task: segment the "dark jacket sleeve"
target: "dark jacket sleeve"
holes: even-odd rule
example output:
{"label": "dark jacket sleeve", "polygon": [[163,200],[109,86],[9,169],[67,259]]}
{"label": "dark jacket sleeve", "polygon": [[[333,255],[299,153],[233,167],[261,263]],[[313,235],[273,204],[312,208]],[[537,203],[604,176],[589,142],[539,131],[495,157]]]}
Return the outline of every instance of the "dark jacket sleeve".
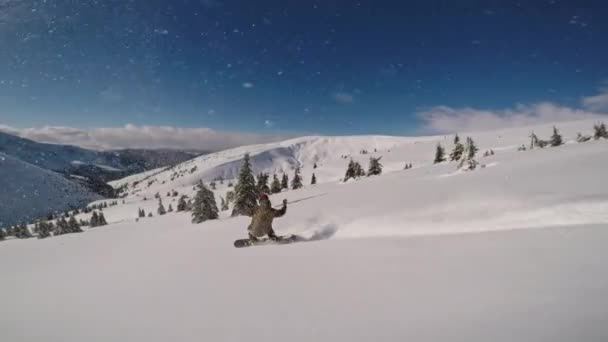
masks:
{"label": "dark jacket sleeve", "polygon": [[284,206],[280,209],[272,209],[273,211],[273,215],[276,219],[276,217],[280,217],[286,214],[287,207],[286,205],[282,205]]}

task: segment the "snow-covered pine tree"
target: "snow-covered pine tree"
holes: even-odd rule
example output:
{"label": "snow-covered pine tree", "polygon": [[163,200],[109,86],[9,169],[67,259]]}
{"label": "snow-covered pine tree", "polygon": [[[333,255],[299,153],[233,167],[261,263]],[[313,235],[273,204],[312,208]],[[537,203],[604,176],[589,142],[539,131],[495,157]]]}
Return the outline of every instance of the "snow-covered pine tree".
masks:
{"label": "snow-covered pine tree", "polygon": [[467,143],[468,147],[466,155],[469,160],[474,158],[479,149],[477,147],[474,142],[472,138],[468,137],[467,138]]}
{"label": "snow-covered pine tree", "polygon": [[230,190],[231,191],[227,191],[226,196],[226,202],[229,204],[235,202],[236,196],[234,191]]}
{"label": "snow-covered pine tree", "polygon": [[147,216],[148,217],[150,218],[154,216],[153,215],[152,212],[149,212]]}
{"label": "snow-covered pine tree", "polygon": [[32,235],[27,226],[25,223],[21,223],[23,224],[18,225],[16,230],[15,235],[17,238],[22,239],[30,238],[33,236]]}
{"label": "snow-covered pine tree", "polygon": [[351,159],[348,164],[344,179],[344,183],[345,182],[352,178],[356,178],[356,176],[355,163],[353,159]]}
{"label": "snow-covered pine tree", "polygon": [[367,176],[381,175],[383,167],[381,163],[380,162],[381,157],[373,158],[375,157],[370,157],[369,166],[367,174]]}
{"label": "snow-covered pine tree", "polygon": [[478,163],[475,159],[475,156],[478,149],[474,143],[473,139],[467,136],[466,142],[464,148],[463,156],[460,161],[459,168],[466,170],[473,170],[477,167]]}
{"label": "snow-covered pine tree", "polygon": [[213,190],[216,190],[216,182],[214,181],[213,180],[210,184],[210,188]]}
{"label": "snow-covered pine tree", "polygon": [[594,124],[594,139],[597,140],[601,138],[608,139],[608,132],[606,128],[606,126],[603,122],[599,122],[601,123]]}
{"label": "snow-covered pine tree", "polygon": [[443,147],[442,147],[440,143],[438,143],[436,149],[436,151],[434,161],[435,164],[440,163],[446,161],[445,156],[445,151]]}
{"label": "snow-covered pine tree", "polygon": [[0,228],[0,241],[6,240],[5,239],[7,235],[4,229],[2,228]]}
{"label": "snow-covered pine tree", "polygon": [[313,172],[311,180],[311,185],[315,185],[317,183],[316,176]]}
{"label": "snow-covered pine tree", "polygon": [[50,237],[50,232],[51,234],[52,227],[50,227],[48,222],[43,220],[39,223],[38,232],[38,238],[41,239],[45,238]]}
{"label": "snow-covered pine tree", "polygon": [[183,195],[179,198],[177,206],[177,210],[178,212],[185,211],[187,210],[187,206],[186,197],[187,196]]}
{"label": "snow-covered pine tree", "polygon": [[523,143],[518,149],[518,151],[526,151],[526,147]]}
{"label": "snow-covered pine tree", "polygon": [[167,209],[168,212],[173,212],[173,208],[171,202],[168,207],[168,211]]}
{"label": "snow-covered pine tree", "polygon": [[74,215],[71,215],[67,223],[68,223],[68,228],[70,233],[76,233],[83,232],[83,230],[81,228]]}
{"label": "snow-covered pine tree", "polygon": [[166,214],[166,210],[162,202],[162,199],[159,198],[159,203],[157,211],[158,216],[159,215],[164,215]]}
{"label": "snow-covered pine tree", "polygon": [[289,179],[287,174],[285,172],[282,177],[281,184],[282,189],[288,189],[289,187]]}
{"label": "snow-covered pine tree", "polygon": [[550,145],[553,147],[555,147],[559,146],[563,144],[562,137],[556,127],[554,125],[553,130],[553,135],[551,136]]}
{"label": "snow-covered pine tree", "polygon": [[298,189],[303,187],[302,180],[300,173],[300,168],[299,166],[295,169],[294,173],[294,177],[291,182],[291,188],[294,190]]}
{"label": "snow-covered pine tree", "polygon": [[103,212],[100,212],[99,217],[98,226],[102,226],[107,225],[107,221],[106,220]]}
{"label": "snow-covered pine tree", "polygon": [[225,211],[229,210],[229,206],[227,201],[222,197],[220,196],[221,203],[220,208],[221,211]]}
{"label": "snow-covered pine tree", "polygon": [[462,143],[460,143],[460,139],[458,135],[459,134],[456,134],[454,140],[454,148],[450,154],[450,161],[459,161],[464,151],[464,147]]}
{"label": "snow-covered pine tree", "polygon": [[364,170],[360,163],[359,162],[355,162],[354,165],[355,172],[355,176],[356,178],[363,177],[366,175]]}
{"label": "snow-covered pine tree", "polygon": [[261,193],[266,193],[266,194],[270,193],[270,188],[268,185],[269,175],[265,173],[261,172],[257,177],[257,182],[256,187],[259,195]]}
{"label": "snow-covered pine tree", "polygon": [[69,226],[67,221],[66,221],[64,217],[62,217],[57,220],[55,229],[54,234],[55,236],[60,235],[66,234],[70,232]]}
{"label": "snow-covered pine tree", "polygon": [[276,193],[280,193],[282,189],[281,184],[276,174],[276,172],[273,176],[273,182],[272,180],[270,191],[271,189],[271,193],[275,194]]}
{"label": "snow-covered pine tree", "polygon": [[258,195],[255,181],[251,167],[249,154],[245,154],[243,164],[240,171],[237,185],[235,187],[235,201],[233,209],[232,216],[242,215],[251,211],[257,204]]}
{"label": "snow-covered pine tree", "polygon": [[313,169],[317,169],[317,166],[316,161],[313,166]]}
{"label": "snow-covered pine tree", "polygon": [[96,211],[93,211],[92,215],[90,219],[90,226],[91,228],[96,227],[99,225],[99,216]]}
{"label": "snow-covered pine tree", "polygon": [[208,220],[217,219],[219,215],[218,214],[218,210],[215,199],[214,193],[210,190],[206,188],[202,182],[199,185],[199,189],[194,199],[194,204],[192,214],[192,223],[200,223]]}

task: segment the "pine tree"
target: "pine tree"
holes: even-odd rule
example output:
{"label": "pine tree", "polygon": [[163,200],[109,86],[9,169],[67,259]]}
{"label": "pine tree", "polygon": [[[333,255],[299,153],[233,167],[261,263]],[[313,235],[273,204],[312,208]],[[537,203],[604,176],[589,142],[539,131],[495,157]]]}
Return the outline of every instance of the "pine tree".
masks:
{"label": "pine tree", "polygon": [[235,192],[231,190],[226,193],[226,202],[229,204],[235,202],[236,197]]}
{"label": "pine tree", "polygon": [[149,212],[148,215],[149,218],[153,217],[153,216],[152,212]]}
{"label": "pine tree", "polygon": [[216,182],[214,181],[213,180],[210,184],[210,188],[213,190],[216,190]]}
{"label": "pine tree", "polygon": [[99,217],[98,226],[102,226],[107,225],[107,222],[103,213],[104,212],[100,212]]}
{"label": "pine tree", "polygon": [[601,122],[597,124],[594,124],[594,139],[597,140],[601,138],[608,139],[608,132],[604,123],[602,122]]}
{"label": "pine tree", "polygon": [[167,211],[169,212],[173,212],[173,208],[171,203],[170,203]]}
{"label": "pine tree", "polygon": [[311,180],[311,185],[315,185],[317,182],[315,174],[313,172]]}
{"label": "pine tree", "polygon": [[162,202],[162,199],[159,198],[159,205],[157,210],[157,214],[160,215],[164,215],[166,214],[166,210]]}
{"label": "pine tree", "polygon": [[257,180],[257,184],[256,186],[258,193],[266,193],[266,194],[270,193],[270,188],[268,185],[269,175],[262,172],[258,175]]}
{"label": "pine tree", "polygon": [[249,154],[245,154],[243,164],[240,171],[238,183],[235,187],[235,201],[232,216],[236,216],[250,212],[256,205],[258,196],[255,181],[251,167]]}
{"label": "pine tree", "polygon": [[28,228],[26,224],[22,223],[16,227],[15,237],[22,239],[30,238],[33,236],[32,235]]}
{"label": "pine tree", "polygon": [[375,157],[370,157],[369,167],[368,169],[367,176],[381,175],[383,167],[381,163],[380,162],[381,157],[373,158]]}
{"label": "pine tree", "polygon": [[458,135],[455,135],[454,142],[455,147],[454,148],[450,155],[450,161],[459,161],[464,151],[464,146],[460,143],[460,139]]}
{"label": "pine tree", "polygon": [[220,209],[221,211],[225,211],[229,210],[229,206],[227,201],[222,197],[220,195],[221,202]]}
{"label": "pine tree", "polygon": [[303,187],[301,175],[300,177],[300,167],[296,167],[295,171],[294,172],[294,178],[292,179],[291,186],[292,189],[295,190]]}
{"label": "pine tree", "polygon": [[466,170],[473,170],[477,167],[478,163],[475,159],[475,156],[478,150],[478,149],[474,143],[473,138],[467,137],[463,154],[463,156],[460,161],[459,168],[463,168]]}
{"label": "pine tree", "polygon": [[356,162],[354,163],[355,177],[360,178],[358,177],[363,177],[365,176],[365,172],[363,168],[359,162]]}
{"label": "pine tree", "polygon": [[271,184],[271,193],[276,194],[276,193],[280,193],[282,189],[281,184],[276,174],[273,175],[273,180]]}
{"label": "pine tree", "polygon": [[316,161],[313,166],[313,169],[317,169],[317,166]]}
{"label": "pine tree", "polygon": [[7,235],[4,229],[2,228],[0,228],[0,241],[6,240],[5,239]]}
{"label": "pine tree", "polygon": [[38,230],[38,239],[43,239],[49,237],[50,237],[50,235],[52,228],[47,221],[42,221],[39,223]]}
{"label": "pine tree", "polygon": [[203,222],[207,220],[217,219],[219,216],[214,194],[211,190],[207,189],[202,182],[199,185],[199,189],[194,199],[194,204],[192,214],[192,223],[199,223]]}
{"label": "pine tree", "polygon": [[445,151],[443,147],[442,147],[440,143],[438,143],[436,149],[435,157],[434,162],[435,164],[440,163],[445,161]]}
{"label": "pine tree", "polygon": [[288,189],[289,187],[289,181],[288,176],[285,172],[282,177],[281,184],[281,188],[284,189]]}
{"label": "pine tree", "polygon": [[97,227],[99,224],[99,216],[97,212],[95,211],[93,211],[93,213],[90,219],[90,227]]}
{"label": "pine tree", "polygon": [[74,215],[71,215],[67,223],[68,224],[68,228],[70,233],[74,233],[83,232],[83,231],[81,228]]}
{"label": "pine tree", "polygon": [[552,147],[556,147],[562,145],[563,143],[562,138],[558,131],[556,127],[554,125],[553,130],[553,134],[551,137],[550,144]]}
{"label": "pine tree", "polygon": [[177,206],[177,210],[178,212],[185,211],[187,210],[187,206],[186,197],[187,196],[183,195],[179,198]]}
{"label": "pine tree", "polygon": [[63,216],[57,220],[56,225],[54,232],[54,236],[66,234],[70,232],[70,229],[68,223]]}
{"label": "pine tree", "polygon": [[348,164],[344,179],[344,183],[345,182],[352,178],[356,178],[356,176],[355,163],[353,159],[351,159]]}

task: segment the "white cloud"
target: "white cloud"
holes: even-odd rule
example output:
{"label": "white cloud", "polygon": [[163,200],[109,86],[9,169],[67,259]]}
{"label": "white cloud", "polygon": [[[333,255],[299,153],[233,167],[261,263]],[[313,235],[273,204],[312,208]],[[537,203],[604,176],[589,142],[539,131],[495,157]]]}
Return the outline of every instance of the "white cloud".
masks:
{"label": "white cloud", "polygon": [[419,118],[424,122],[423,131],[435,133],[447,133],[486,130],[532,125],[546,123],[580,120],[585,119],[604,119],[607,114],[561,106],[548,102],[531,105],[518,105],[511,109],[497,110],[483,110],[471,108],[454,108],[446,106],[437,106],[419,113]]}
{"label": "white cloud", "polygon": [[332,96],[335,101],[342,104],[346,104],[353,103],[354,101],[354,97],[352,94],[344,92],[337,92],[332,95]]}
{"label": "white cloud", "polygon": [[587,97],[583,97],[582,102],[585,108],[595,111],[608,111],[608,86],[607,88],[601,89],[601,93],[597,95]]}
{"label": "white cloud", "polygon": [[282,140],[293,137],[293,135],[272,135],[218,131],[208,128],[181,128],[169,126],[137,126],[129,124],[123,127],[82,129],[67,127],[48,126],[37,128],[16,129],[8,126],[0,125],[0,130],[12,134],[36,141],[49,143],[74,145],[92,149],[102,150],[128,148],[166,148],[207,150],[216,151],[244,145],[270,142]]}

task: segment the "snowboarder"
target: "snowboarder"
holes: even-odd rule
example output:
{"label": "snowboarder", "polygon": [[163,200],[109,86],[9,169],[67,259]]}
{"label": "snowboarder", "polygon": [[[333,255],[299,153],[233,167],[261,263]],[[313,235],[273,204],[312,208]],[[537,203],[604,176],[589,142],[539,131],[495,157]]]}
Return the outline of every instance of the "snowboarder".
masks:
{"label": "snowboarder", "polygon": [[271,203],[267,194],[260,195],[259,204],[246,213],[249,216],[253,218],[248,228],[249,240],[256,241],[260,238],[266,235],[271,239],[275,241],[281,239],[275,233],[272,227],[273,219],[285,215],[287,208],[287,200],[283,199],[283,207],[280,209],[273,209]]}

